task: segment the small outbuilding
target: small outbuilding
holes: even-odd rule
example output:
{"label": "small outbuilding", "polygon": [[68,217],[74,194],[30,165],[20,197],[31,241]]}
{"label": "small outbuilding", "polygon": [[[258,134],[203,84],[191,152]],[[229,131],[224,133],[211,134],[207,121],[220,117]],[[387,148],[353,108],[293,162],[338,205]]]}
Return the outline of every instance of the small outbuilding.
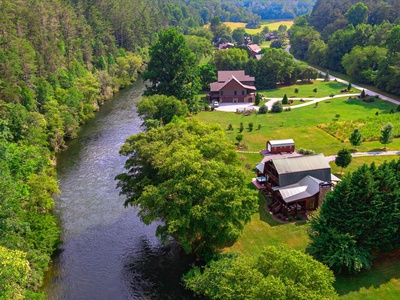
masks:
{"label": "small outbuilding", "polygon": [[272,140],[267,142],[266,148],[269,153],[274,154],[284,152],[294,152],[295,148],[295,144],[293,140],[294,139],[287,139],[283,140]]}

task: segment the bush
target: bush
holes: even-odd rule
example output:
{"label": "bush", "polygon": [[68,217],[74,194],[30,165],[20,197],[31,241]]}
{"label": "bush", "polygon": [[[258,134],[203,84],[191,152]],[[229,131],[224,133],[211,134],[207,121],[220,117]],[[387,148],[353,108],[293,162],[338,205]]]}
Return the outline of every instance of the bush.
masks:
{"label": "bush", "polygon": [[365,90],[363,89],[360,95],[361,98],[365,98],[366,96]]}
{"label": "bush", "polygon": [[299,93],[299,88],[295,88],[294,91],[294,93]]}
{"label": "bush", "polygon": [[289,222],[293,221],[293,217],[291,216],[289,216],[288,219]]}
{"label": "bush", "polygon": [[328,96],[333,97],[336,95],[333,93],[332,93]]}
{"label": "bush", "polygon": [[285,111],[291,111],[291,107],[287,107],[286,106]]}
{"label": "bush", "polygon": [[305,155],[311,155],[316,153],[312,150],[301,148],[297,150],[297,152]]}
{"label": "bush", "polygon": [[272,107],[271,111],[275,113],[279,113],[283,111],[283,109],[282,102],[280,101],[278,101],[274,103]]}
{"label": "bush", "polygon": [[243,132],[244,128],[243,122],[240,123],[239,131],[240,133]]}
{"label": "bush", "polygon": [[298,215],[296,215],[296,219],[298,220],[302,220],[303,218],[304,217],[300,214]]}
{"label": "bush", "polygon": [[238,142],[239,144],[243,139],[243,134],[240,133],[239,132],[235,138]]}
{"label": "bush", "polygon": [[248,125],[248,130],[251,132],[253,129],[253,124],[251,121]]}
{"label": "bush", "polygon": [[369,103],[374,102],[376,98],[373,96],[369,96],[367,97],[363,97],[363,101]]}
{"label": "bush", "polygon": [[228,126],[228,130],[233,130],[233,128],[232,124],[229,124]]}
{"label": "bush", "polygon": [[268,108],[264,103],[259,109],[258,113],[261,114],[266,114],[268,112]]}
{"label": "bush", "polygon": [[260,123],[258,126],[258,130],[260,130],[262,126],[261,125]]}
{"label": "bush", "polygon": [[318,88],[314,88],[313,91],[315,93],[319,92],[318,91]]}

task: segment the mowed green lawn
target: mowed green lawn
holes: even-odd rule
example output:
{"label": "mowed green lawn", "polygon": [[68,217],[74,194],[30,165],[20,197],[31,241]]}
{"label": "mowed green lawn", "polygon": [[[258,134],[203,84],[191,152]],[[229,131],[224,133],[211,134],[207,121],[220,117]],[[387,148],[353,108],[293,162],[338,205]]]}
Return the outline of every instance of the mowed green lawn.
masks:
{"label": "mowed green lawn", "polygon": [[[318,124],[334,122],[339,114],[338,121],[355,120],[367,117],[374,117],[376,112],[380,114],[388,113],[397,106],[388,102],[379,100],[372,103],[367,103],[360,101],[349,101],[345,98],[333,98],[319,103],[318,108],[312,105],[277,114],[255,115],[245,116],[240,114],[214,111],[210,112],[201,112],[196,117],[202,121],[221,124],[227,134],[228,138],[234,143],[241,121],[244,125],[244,141],[250,151],[257,152],[265,148],[267,140],[293,138],[297,148],[313,149],[316,153],[323,153],[327,156],[334,155],[343,147],[353,149],[349,143],[343,143],[317,127]],[[242,237],[233,245],[225,251],[233,251],[247,255],[252,255],[260,252],[265,246],[286,244],[296,249],[304,251],[308,242],[307,230],[310,226],[304,222],[282,224],[273,219],[264,209],[264,200],[260,197],[259,211],[254,215],[250,223],[245,227]],[[339,275],[334,286],[343,299],[397,299],[400,291],[400,262],[399,251],[393,256],[375,260],[373,269],[351,277]],[[263,158],[259,153],[239,153],[250,186],[251,178],[255,176],[253,172],[254,166]],[[354,158],[350,166],[344,170],[344,174],[351,172],[364,163],[369,164],[373,162],[379,164],[386,160],[399,159],[399,156],[376,156],[372,157],[360,157]],[[356,149],[363,152],[377,150],[384,148],[378,141],[364,143]],[[400,139],[394,139],[393,143],[389,144],[386,150],[400,150]],[[269,92],[269,97],[280,97],[284,91],[278,90]],[[338,175],[341,170],[332,161],[331,165],[333,173]],[[253,122],[255,128],[250,133],[247,128],[249,122]],[[227,130],[229,124],[233,125],[234,131]],[[294,86],[286,87],[294,92]],[[319,86],[318,93],[323,90]],[[258,131],[258,123],[262,126]],[[305,87],[300,87],[300,91]]]}
{"label": "mowed green lawn", "polygon": [[[246,28],[247,23],[241,22],[223,22],[223,24],[227,25],[232,31],[238,28],[244,28],[247,33],[250,34],[256,34],[261,32],[264,26],[268,26],[270,32],[271,32],[278,29],[280,25],[286,25],[288,30],[293,24],[293,23],[292,19],[291,21],[287,21],[267,22],[263,22],[261,23],[261,27],[257,29],[254,29]],[[209,27],[209,24],[206,24],[205,27]]]}
{"label": "mowed green lawn", "polygon": [[[282,85],[275,89],[265,90],[261,90],[257,92],[268,98],[276,97],[281,98],[286,94],[288,98],[320,98],[329,96],[332,94],[337,95],[341,95],[340,90],[347,88],[347,86],[339,82],[329,81],[331,82],[325,82],[318,80],[308,83],[304,83],[298,82],[297,84],[288,86]],[[356,94],[360,93],[360,90],[353,89],[349,94]],[[296,88],[298,89],[298,93],[294,93]],[[317,87],[317,92],[312,91]]]}

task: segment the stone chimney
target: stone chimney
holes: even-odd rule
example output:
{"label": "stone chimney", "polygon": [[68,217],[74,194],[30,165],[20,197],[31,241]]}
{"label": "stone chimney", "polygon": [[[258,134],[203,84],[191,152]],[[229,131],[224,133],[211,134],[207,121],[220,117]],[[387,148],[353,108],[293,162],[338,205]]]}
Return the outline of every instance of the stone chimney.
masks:
{"label": "stone chimney", "polygon": [[326,199],[326,196],[327,192],[332,190],[332,183],[330,182],[323,182],[319,184],[318,204],[318,207],[320,207],[325,199]]}

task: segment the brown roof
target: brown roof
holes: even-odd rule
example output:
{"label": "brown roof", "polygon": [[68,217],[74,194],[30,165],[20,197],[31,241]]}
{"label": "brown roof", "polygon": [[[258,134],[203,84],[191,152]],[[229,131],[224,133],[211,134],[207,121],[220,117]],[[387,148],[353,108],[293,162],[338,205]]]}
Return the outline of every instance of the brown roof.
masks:
{"label": "brown roof", "polygon": [[231,75],[229,79],[225,82],[215,82],[210,84],[210,90],[211,92],[215,92],[219,91],[226,85],[233,80],[234,81],[235,81],[239,84],[244,88],[254,90],[256,90],[255,86],[251,86],[242,84],[235,76]]}
{"label": "brown roof", "polygon": [[232,78],[233,75],[237,80],[242,81],[247,81],[245,82],[251,81],[255,82],[255,78],[247,75],[245,75],[245,71],[243,70],[237,70],[233,71],[218,71],[218,82],[223,83],[224,83]]}
{"label": "brown roof", "polygon": [[256,44],[250,44],[252,45],[248,45],[248,48],[252,51],[256,53],[260,52],[261,50],[261,48]]}

